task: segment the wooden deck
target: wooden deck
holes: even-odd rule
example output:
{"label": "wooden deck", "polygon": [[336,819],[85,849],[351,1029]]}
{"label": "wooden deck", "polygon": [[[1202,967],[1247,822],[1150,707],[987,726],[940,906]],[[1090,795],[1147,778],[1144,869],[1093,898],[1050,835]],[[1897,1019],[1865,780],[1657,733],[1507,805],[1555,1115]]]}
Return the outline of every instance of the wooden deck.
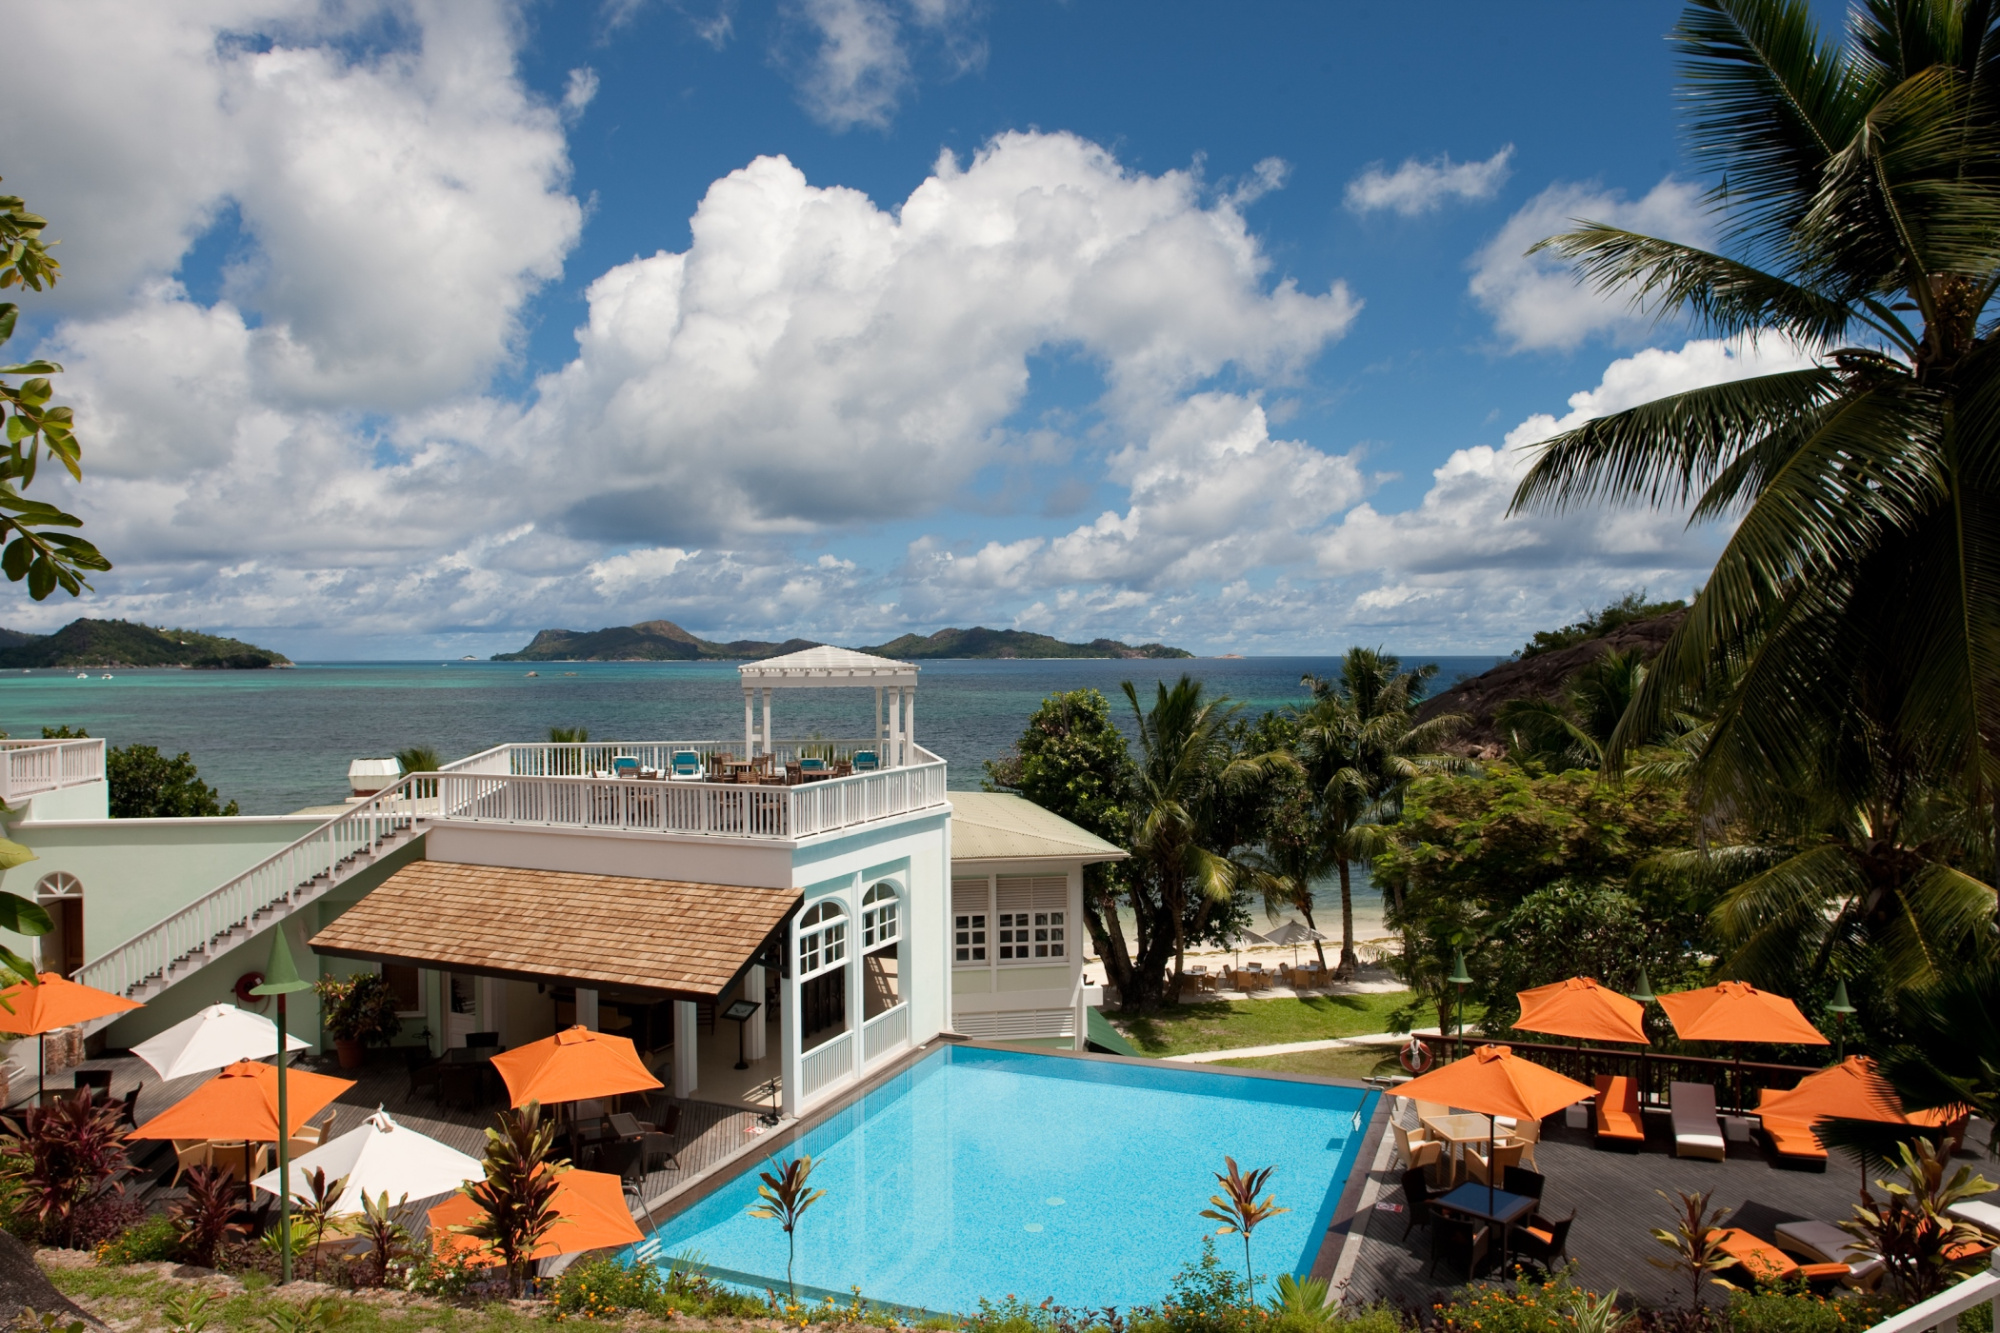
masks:
{"label": "wooden deck", "polygon": [[[354,1080],[356,1085],[332,1104],[334,1137],[356,1128],[379,1107],[398,1122],[476,1158],[484,1155],[484,1129],[493,1123],[499,1103],[474,1111],[439,1104],[424,1089],[411,1098],[409,1076],[399,1061],[391,1065],[382,1054],[371,1053],[377,1060],[357,1071],[341,1071],[329,1056],[323,1064],[298,1061],[295,1067]],[[738,1151],[759,1129],[755,1113],[742,1108],[690,1099],[682,1103],[676,1152],[679,1165],[649,1172],[643,1183],[642,1198],[655,1199]],[[203,1074],[164,1083],[137,1057],[117,1056],[83,1061],[82,1069],[111,1069],[113,1097],[121,1098],[136,1084],[141,1090],[134,1112],[140,1126],[190,1094],[213,1075]],[[140,1141],[133,1143],[133,1157],[143,1168],[128,1187],[150,1205],[161,1206],[183,1192],[169,1187],[175,1162],[169,1145]],[[422,1230],[424,1210],[440,1201],[442,1196],[411,1201],[400,1211],[413,1232]],[[660,1092],[651,1105],[657,1111],[675,1103]],[[71,1081],[68,1071],[52,1076],[51,1083]],[[325,1111],[313,1123],[325,1123]]]}
{"label": "wooden deck", "polygon": [[[1622,1296],[1648,1304],[1684,1304],[1689,1296],[1685,1277],[1647,1262],[1668,1253],[1649,1234],[1651,1227],[1673,1227],[1678,1191],[1712,1191],[1710,1203],[1734,1210],[1729,1221],[1769,1240],[1777,1223],[1806,1217],[1838,1222],[1851,1217],[1862,1176],[1852,1161],[1835,1152],[1823,1173],[1777,1166],[1760,1133],[1749,1143],[1730,1142],[1724,1163],[1674,1157],[1668,1118],[1664,1112],[1647,1114],[1648,1139],[1642,1151],[1598,1149],[1590,1132],[1565,1129],[1560,1114],[1546,1122],[1536,1157],[1547,1184],[1541,1214],[1554,1220],[1576,1213],[1567,1244],[1577,1281],[1600,1293],[1616,1288]],[[1346,1281],[1339,1293],[1348,1305],[1382,1301],[1402,1308],[1427,1307],[1466,1282],[1445,1260],[1431,1276],[1431,1231],[1422,1225],[1409,1230],[1393,1135],[1386,1135],[1370,1175],[1338,1273]],[[1412,1103],[1392,1100],[1397,1124],[1416,1126]],[[1966,1137],[1983,1142],[1981,1126]]]}

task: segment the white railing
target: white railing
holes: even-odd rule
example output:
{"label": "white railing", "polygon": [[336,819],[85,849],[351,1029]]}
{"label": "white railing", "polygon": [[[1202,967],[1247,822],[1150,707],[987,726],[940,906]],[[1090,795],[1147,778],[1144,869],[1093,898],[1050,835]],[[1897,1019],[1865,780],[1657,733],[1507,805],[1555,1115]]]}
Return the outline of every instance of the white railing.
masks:
{"label": "white railing", "polygon": [[[668,768],[673,754],[693,749],[706,754],[727,750],[721,742],[503,746],[422,777],[426,796],[435,788],[439,818],[445,821],[752,838],[798,839],[946,804],[945,763],[925,751],[912,766],[824,779],[792,786],[608,777],[614,758],[631,757],[647,768]],[[799,741],[784,744],[808,748],[847,742]]]}
{"label": "white railing", "polygon": [[10,802],[17,798],[66,787],[105,780],[105,740],[85,738],[72,740],[18,740],[0,741],[0,801]]}
{"label": "white railing", "polygon": [[1949,1324],[1956,1328],[1957,1318],[1981,1303],[1994,1302],[1995,1327],[2000,1330],[2000,1250],[1996,1250],[1989,1270],[1963,1280],[1955,1286],[1870,1327],[1865,1333],[1915,1333]]}
{"label": "white railing", "polygon": [[[616,759],[634,759],[641,767],[667,772],[675,755],[690,752],[700,755],[705,771],[713,759],[746,757],[741,740],[708,740],[685,741],[550,743],[505,744],[447,765],[443,771],[501,773],[517,776],[586,776],[611,773]],[[766,748],[759,738],[750,748],[753,758],[768,753],[776,764],[791,764],[803,757],[850,759],[856,751],[872,750],[883,764],[889,757],[887,745],[864,738],[777,738]],[[935,761],[937,757],[913,745],[913,762]]]}
{"label": "white railing", "polygon": [[432,802],[409,797],[418,780],[408,778],[336,817],[162,921],[86,965],[75,975],[78,981],[124,997],[155,975],[163,979],[179,961],[207,950],[214,940],[239,928],[257,929],[255,917],[277,906],[293,904],[300,892],[322,877],[332,878],[346,860],[414,827],[418,818],[432,813]]}
{"label": "white railing", "polygon": [[909,1031],[908,1003],[904,1002],[866,1021],[862,1028],[864,1065],[872,1064],[881,1057],[902,1049],[908,1045]]}
{"label": "white railing", "polygon": [[805,1101],[846,1076],[852,1069],[851,1045],[853,1034],[849,1032],[827,1041],[803,1054],[800,1063],[800,1103]]}

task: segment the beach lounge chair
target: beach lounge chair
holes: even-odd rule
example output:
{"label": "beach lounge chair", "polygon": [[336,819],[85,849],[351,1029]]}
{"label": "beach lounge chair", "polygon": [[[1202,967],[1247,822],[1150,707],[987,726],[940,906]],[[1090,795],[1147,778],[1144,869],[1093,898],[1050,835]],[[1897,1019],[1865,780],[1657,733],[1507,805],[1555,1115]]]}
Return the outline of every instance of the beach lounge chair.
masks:
{"label": "beach lounge chair", "polygon": [[613,759],[613,776],[621,778],[630,778],[638,776],[640,766],[637,758],[629,756],[618,756]]}
{"label": "beach lounge chair", "polygon": [[672,757],[669,778],[675,781],[701,781],[704,775],[701,757],[698,752],[691,750],[677,751]]}
{"label": "beach lounge chair", "polygon": [[877,753],[872,750],[857,750],[853,756],[852,763],[855,773],[876,771],[881,767]]}
{"label": "beach lounge chair", "polygon": [[1978,1199],[1972,1199],[1953,1204],[1946,1211],[1959,1220],[1970,1224],[1993,1236],[2000,1237],[2000,1207]]}
{"label": "beach lounge chair", "polygon": [[1850,1277],[1850,1266],[1843,1262],[1799,1264],[1776,1246],[1740,1228],[1722,1228],[1714,1233],[1718,1247],[1737,1261],[1737,1268],[1728,1271],[1730,1279],[1747,1278],[1753,1285],[1774,1284],[1801,1277],[1813,1286],[1826,1287]]}
{"label": "beach lounge chair", "polygon": [[1670,1085],[1672,1123],[1676,1156],[1721,1161],[1726,1159],[1726,1148],[1717,1111],[1714,1088],[1708,1084],[1675,1082]]}
{"label": "beach lounge chair", "polygon": [[1815,1263],[1843,1263],[1850,1271],[1841,1280],[1845,1285],[1862,1290],[1872,1290],[1880,1281],[1887,1268],[1878,1255],[1861,1247],[1857,1238],[1834,1223],[1818,1220],[1797,1220],[1778,1224],[1775,1229],[1775,1242],[1778,1247]]}
{"label": "beach lounge chair", "polygon": [[1827,1151],[1816,1138],[1809,1123],[1766,1115],[1760,1118],[1762,1127],[1769,1138],[1776,1153],[1790,1165],[1805,1165],[1824,1170],[1828,1159]]}
{"label": "beach lounge chair", "polygon": [[1637,1147],[1643,1145],[1645,1136],[1638,1100],[1636,1081],[1629,1077],[1598,1074],[1595,1079],[1597,1123],[1595,1132],[1598,1143]]}

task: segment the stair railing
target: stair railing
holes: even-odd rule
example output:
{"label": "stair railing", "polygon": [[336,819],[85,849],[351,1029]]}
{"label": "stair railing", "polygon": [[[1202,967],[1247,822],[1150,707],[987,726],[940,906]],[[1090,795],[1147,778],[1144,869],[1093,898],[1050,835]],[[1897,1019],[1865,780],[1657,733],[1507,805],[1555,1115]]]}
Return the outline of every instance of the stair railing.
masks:
{"label": "stair railing", "polygon": [[244,929],[253,934],[260,928],[257,918],[279,906],[289,907],[318,880],[336,878],[342,865],[360,852],[371,850],[399,833],[411,830],[436,799],[418,800],[416,779],[410,776],[322,824],[293,843],[90,962],[75,975],[79,982],[126,997],[155,976],[166,982],[173,967],[196,954],[205,954],[218,939]]}

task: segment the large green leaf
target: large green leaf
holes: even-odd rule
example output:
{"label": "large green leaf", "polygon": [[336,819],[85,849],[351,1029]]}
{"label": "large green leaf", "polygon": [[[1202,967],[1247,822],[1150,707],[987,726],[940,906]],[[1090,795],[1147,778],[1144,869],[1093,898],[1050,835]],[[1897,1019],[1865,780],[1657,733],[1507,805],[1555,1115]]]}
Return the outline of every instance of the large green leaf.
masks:
{"label": "large green leaf", "polygon": [[[0,892],[0,929],[28,936],[39,936],[51,933],[54,929],[54,922],[47,912],[36,903],[13,893]],[[0,848],[14,848],[19,846],[10,842],[0,842]]]}

